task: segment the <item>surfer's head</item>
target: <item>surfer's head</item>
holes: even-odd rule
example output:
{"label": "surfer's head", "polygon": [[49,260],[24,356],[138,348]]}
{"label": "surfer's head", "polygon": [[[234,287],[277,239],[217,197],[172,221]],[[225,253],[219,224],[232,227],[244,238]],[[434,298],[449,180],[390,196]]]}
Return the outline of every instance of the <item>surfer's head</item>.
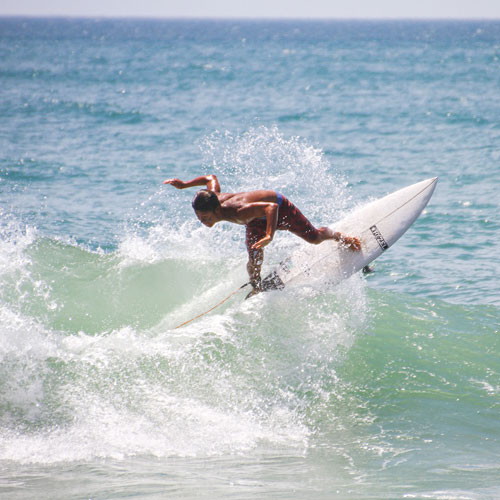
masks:
{"label": "surfer's head", "polygon": [[219,200],[215,192],[205,189],[198,192],[193,199],[192,206],[199,220],[206,226],[211,227],[219,220],[216,213],[221,207]]}

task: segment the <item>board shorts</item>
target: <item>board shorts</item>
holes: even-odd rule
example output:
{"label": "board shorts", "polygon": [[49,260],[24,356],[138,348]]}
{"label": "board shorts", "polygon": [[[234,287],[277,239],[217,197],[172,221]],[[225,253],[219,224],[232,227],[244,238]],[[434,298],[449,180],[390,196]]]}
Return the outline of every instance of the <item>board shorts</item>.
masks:
{"label": "board shorts", "polygon": [[[276,192],[279,209],[278,214],[277,230],[287,230],[300,237],[309,243],[313,243],[317,240],[319,232],[301,212],[296,206],[280,193]],[[250,247],[266,235],[267,221],[266,217],[253,220],[246,225],[246,245],[249,253],[253,252]]]}

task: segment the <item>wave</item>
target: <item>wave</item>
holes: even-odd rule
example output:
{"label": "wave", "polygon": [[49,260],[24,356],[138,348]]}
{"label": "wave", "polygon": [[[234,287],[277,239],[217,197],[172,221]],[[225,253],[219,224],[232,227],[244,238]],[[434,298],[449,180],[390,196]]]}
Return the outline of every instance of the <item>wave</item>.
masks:
{"label": "wave", "polygon": [[[12,229],[4,232],[1,248],[0,353],[1,359],[0,458],[21,462],[55,463],[100,457],[120,459],[134,455],[206,457],[270,447],[302,454],[331,442],[348,457],[383,454],[388,462],[401,460],[401,454],[418,454],[412,444],[416,440],[443,441],[442,435],[455,427],[466,428],[478,413],[487,430],[488,446],[498,446],[500,436],[494,424],[500,397],[500,380],[497,371],[499,310],[493,306],[465,306],[368,288],[366,280],[357,275],[335,288],[297,288],[263,294],[245,302],[241,295],[178,331],[175,325],[212,305],[242,282],[244,270],[222,254],[194,251],[161,253],[154,236],[145,239],[132,235],[114,252],[93,251],[71,242],[64,242]],[[446,443],[459,449],[461,441]]]}
{"label": "wave", "polygon": [[[305,392],[306,383],[293,371],[302,364],[302,373],[317,370],[318,357],[325,356],[323,344],[332,344],[330,328],[337,328],[336,343],[348,343],[352,337],[348,323],[357,324],[359,317],[338,311],[336,304],[357,295],[363,302],[362,282],[347,295],[330,302],[313,291],[298,292],[291,301],[280,294],[245,302],[242,296],[179,331],[171,329],[184,317],[211,304],[242,278],[243,268],[235,271],[225,258],[212,261],[207,272],[206,256],[173,258],[149,255],[149,259],[133,260],[132,241],[113,252],[92,251],[76,244],[13,231],[10,237],[4,232],[3,253],[11,252],[1,272],[2,290],[0,305],[1,329],[1,365],[0,458],[23,462],[52,462],[100,457],[120,457],[138,454],[189,456],[218,454],[254,448],[261,441],[303,449],[310,433],[301,413],[301,397],[289,386],[291,379]],[[226,276],[223,284],[219,283],[220,275]],[[310,333],[297,336],[301,329]]]}

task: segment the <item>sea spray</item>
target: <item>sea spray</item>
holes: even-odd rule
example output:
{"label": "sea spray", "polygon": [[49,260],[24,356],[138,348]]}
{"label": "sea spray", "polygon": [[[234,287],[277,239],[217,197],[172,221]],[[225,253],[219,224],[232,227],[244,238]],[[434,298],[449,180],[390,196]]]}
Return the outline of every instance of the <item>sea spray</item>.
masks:
{"label": "sea spray", "polygon": [[[319,218],[320,221],[332,221],[339,211],[345,209],[349,202],[349,196],[346,190],[347,182],[327,159],[322,150],[300,137],[296,136],[287,137],[275,126],[270,128],[262,126],[248,130],[238,136],[230,132],[215,132],[202,140],[200,146],[208,169],[220,176],[221,186],[227,185],[227,191],[240,191],[258,189],[273,189],[282,192],[313,219]],[[316,193],[313,200],[310,196],[311,192]]]}

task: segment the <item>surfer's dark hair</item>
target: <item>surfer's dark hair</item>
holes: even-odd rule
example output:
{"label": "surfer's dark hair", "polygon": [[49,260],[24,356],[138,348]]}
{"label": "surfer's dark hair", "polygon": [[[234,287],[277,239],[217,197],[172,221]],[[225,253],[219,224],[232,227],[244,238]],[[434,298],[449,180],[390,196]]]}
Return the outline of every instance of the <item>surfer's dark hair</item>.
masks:
{"label": "surfer's dark hair", "polygon": [[216,193],[207,189],[203,189],[198,192],[193,199],[192,204],[193,209],[197,211],[204,212],[215,212],[218,206],[220,208],[220,203]]}

